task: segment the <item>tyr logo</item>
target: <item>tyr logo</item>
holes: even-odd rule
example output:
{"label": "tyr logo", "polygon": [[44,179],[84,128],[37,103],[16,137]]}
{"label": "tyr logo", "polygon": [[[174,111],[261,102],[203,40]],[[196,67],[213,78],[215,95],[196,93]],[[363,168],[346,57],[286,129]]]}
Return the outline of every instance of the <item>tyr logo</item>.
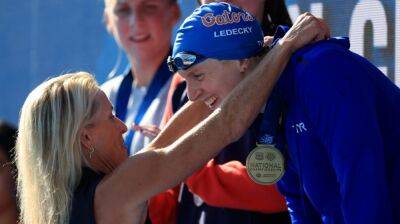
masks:
{"label": "tyr logo", "polygon": [[307,131],[307,129],[304,123],[302,122],[294,125],[291,125],[293,126],[291,127],[296,129],[296,133],[301,133]]}

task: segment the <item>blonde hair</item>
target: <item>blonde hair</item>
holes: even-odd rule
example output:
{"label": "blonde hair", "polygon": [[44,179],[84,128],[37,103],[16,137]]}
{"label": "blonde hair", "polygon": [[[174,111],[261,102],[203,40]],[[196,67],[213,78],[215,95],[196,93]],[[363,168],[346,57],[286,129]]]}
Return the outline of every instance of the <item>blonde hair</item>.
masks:
{"label": "blonde hair", "polygon": [[20,202],[22,223],[35,224],[50,224],[57,223],[64,224],[69,222],[73,193],[79,183],[81,176],[83,157],[81,150],[80,135],[81,128],[93,117],[96,110],[95,96],[99,90],[98,84],[91,74],[83,72],[77,72],[56,77],[44,82],[32,91],[27,98],[21,110],[19,129],[16,146],[16,160],[18,171],[18,194]]}

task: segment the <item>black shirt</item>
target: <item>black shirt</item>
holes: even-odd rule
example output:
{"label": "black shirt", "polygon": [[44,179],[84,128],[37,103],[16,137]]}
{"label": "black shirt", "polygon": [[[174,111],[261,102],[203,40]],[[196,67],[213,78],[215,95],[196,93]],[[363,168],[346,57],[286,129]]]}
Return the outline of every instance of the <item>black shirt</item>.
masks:
{"label": "black shirt", "polygon": [[95,224],[94,209],[94,199],[95,191],[97,186],[104,176],[103,174],[99,174],[87,167],[83,167],[81,180],[78,186],[73,195],[72,208],[70,218],[70,224]]}

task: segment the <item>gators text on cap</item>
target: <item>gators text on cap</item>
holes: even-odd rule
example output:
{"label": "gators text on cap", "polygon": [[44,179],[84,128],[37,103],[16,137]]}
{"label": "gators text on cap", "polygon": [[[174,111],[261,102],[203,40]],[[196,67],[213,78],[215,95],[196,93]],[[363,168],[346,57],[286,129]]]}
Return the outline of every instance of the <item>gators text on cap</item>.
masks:
{"label": "gators text on cap", "polygon": [[222,2],[220,3],[212,3],[203,5],[196,9],[183,23],[178,30],[174,45],[172,57],[181,52],[192,52],[208,58],[223,60],[234,60],[252,57],[262,50],[263,44],[263,33],[259,23],[251,14],[238,7]]}

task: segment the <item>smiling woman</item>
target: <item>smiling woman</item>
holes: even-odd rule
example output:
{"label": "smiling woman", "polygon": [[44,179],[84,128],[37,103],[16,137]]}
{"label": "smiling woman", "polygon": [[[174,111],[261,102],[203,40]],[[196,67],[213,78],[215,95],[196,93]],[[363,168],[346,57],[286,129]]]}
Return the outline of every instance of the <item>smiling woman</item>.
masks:
{"label": "smiling woman", "polygon": [[[176,87],[172,85],[170,92],[170,106],[167,111],[176,111],[186,94],[191,101],[202,101],[212,110],[217,109],[235,86],[246,77],[246,73],[261,59],[260,56],[266,51],[262,48],[263,34],[274,35],[276,24],[291,24],[285,5],[283,0],[230,0],[222,1],[238,5],[241,9],[230,4],[216,10],[218,4],[209,2],[223,2],[218,0],[206,0],[198,3],[210,3],[201,6],[188,18],[184,22],[178,31],[172,55],[169,59],[170,67],[187,80]],[[290,223],[289,216],[284,199],[278,191],[275,185],[267,186],[261,186],[250,180],[245,164],[246,158],[254,147],[261,114],[239,140],[227,146],[202,168],[183,183],[174,195],[180,195],[177,216],[177,223],[184,224],[204,222],[209,223],[251,224],[258,223]],[[173,206],[165,206],[159,211],[164,211]],[[179,76],[175,76],[172,82],[176,84]],[[173,197],[165,197],[166,201]],[[175,200],[178,205],[177,196]]]}
{"label": "smiling woman", "polygon": [[[286,201],[293,223],[400,223],[400,207],[398,203],[400,183],[399,150],[400,130],[393,121],[400,121],[400,90],[374,66],[364,58],[351,52],[348,38],[338,37],[314,43],[299,50],[291,59],[260,115],[249,130],[250,137],[244,136],[242,147],[233,146],[220,154],[194,177],[189,178],[182,194],[187,196],[191,193],[201,196],[206,205],[200,207],[193,198],[186,198],[186,205],[195,202],[196,207],[181,206],[180,213],[189,217],[201,211],[204,215],[198,217],[206,223],[217,223],[224,219],[223,223],[245,223],[251,215],[251,223],[265,223],[265,219],[258,219],[254,214],[242,215],[244,221],[238,221],[241,214],[233,216],[238,211],[234,210],[227,216],[227,208],[258,209],[269,202],[274,202],[271,198],[254,195],[258,201],[249,204],[249,198],[257,188],[247,182],[249,178],[258,184],[277,184]],[[207,14],[223,14],[227,11],[238,11],[242,10],[226,3],[210,3],[200,7],[179,27],[170,62],[183,53],[203,56],[205,60],[178,71],[187,80],[189,99],[207,102],[216,111],[219,100],[230,96],[225,92],[218,92],[216,86],[225,90],[234,89],[228,80],[234,78],[237,83],[237,76],[246,70],[250,70],[259,63],[259,55],[263,50],[261,46],[253,48],[263,38],[261,29],[253,29],[255,39],[248,38],[247,35],[226,37],[223,42],[212,34],[216,31],[251,26],[245,22],[215,26],[211,30],[203,24],[202,19]],[[278,44],[288,28],[278,27],[272,46]],[[296,20],[308,20],[309,15],[305,14]],[[207,204],[220,206],[220,213],[215,209]],[[226,162],[225,158],[234,158],[238,161]],[[202,74],[202,80],[195,79],[196,74]],[[218,68],[219,75],[215,73],[214,67]],[[232,163],[236,163],[235,169],[231,169]],[[375,182],[370,182],[370,177],[374,177]],[[185,202],[183,195],[179,202]],[[201,45],[195,40],[202,39]],[[218,98],[216,102],[209,97]],[[329,37],[324,35],[316,39]],[[254,207],[257,202],[261,207]],[[232,152],[237,154],[228,156]]]}
{"label": "smiling woman", "polygon": [[115,38],[118,43],[125,51],[128,55],[130,62],[136,65],[141,60],[157,59],[157,61],[163,60],[164,56],[168,53],[170,46],[171,32],[180,15],[179,7],[175,0],[106,0],[104,13],[106,26],[108,30]]}

